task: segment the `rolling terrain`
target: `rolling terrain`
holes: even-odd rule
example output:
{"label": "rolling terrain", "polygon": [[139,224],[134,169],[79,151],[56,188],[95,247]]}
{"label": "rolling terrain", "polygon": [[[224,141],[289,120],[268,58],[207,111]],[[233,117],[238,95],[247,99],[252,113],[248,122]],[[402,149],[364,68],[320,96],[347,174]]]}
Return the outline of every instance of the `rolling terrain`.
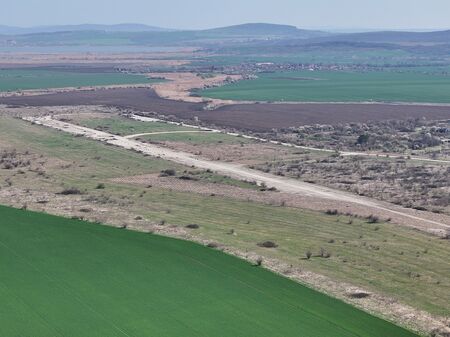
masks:
{"label": "rolling terrain", "polygon": [[135,24],[107,25],[80,25],[22,28],[0,26],[0,206],[0,244],[0,297],[0,337],[194,336],[405,337],[422,336],[447,337],[449,333],[450,173],[450,83],[449,32],[384,32],[341,34],[302,29],[287,25],[253,23],[202,30],[174,30]]}

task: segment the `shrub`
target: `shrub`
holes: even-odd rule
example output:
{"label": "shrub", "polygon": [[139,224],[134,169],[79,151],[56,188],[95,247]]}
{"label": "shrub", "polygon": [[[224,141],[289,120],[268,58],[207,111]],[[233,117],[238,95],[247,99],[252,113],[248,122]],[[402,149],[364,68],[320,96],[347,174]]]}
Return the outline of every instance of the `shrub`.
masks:
{"label": "shrub", "polygon": [[259,247],[270,248],[275,248],[279,246],[274,242],[272,241],[263,241],[265,242],[261,242],[257,244]]}
{"label": "shrub", "polygon": [[378,216],[372,215],[371,215],[367,217],[367,222],[372,224],[374,223],[378,223],[380,221]]}
{"label": "shrub", "polygon": [[60,192],[59,194],[64,195],[78,195],[83,193],[77,188],[73,187],[69,188],[67,188]]}
{"label": "shrub", "polygon": [[309,250],[305,252],[306,259],[308,259],[309,260],[312,256],[312,252]]}
{"label": "shrub", "polygon": [[99,183],[98,185],[97,183],[96,189],[105,189],[105,184],[103,183]]}
{"label": "shrub", "polygon": [[330,215],[338,215],[339,213],[340,212],[336,209],[333,210],[329,209],[325,212],[325,214]]}
{"label": "shrub", "polygon": [[255,263],[256,266],[261,266],[263,262],[263,258],[262,257],[258,257]]}
{"label": "shrub", "polygon": [[326,258],[327,258],[331,257],[331,254],[325,250],[325,249],[321,247],[319,253],[319,257]]}
{"label": "shrub", "polygon": [[160,177],[175,176],[176,174],[176,173],[175,169],[165,169],[160,172]]}
{"label": "shrub", "polygon": [[197,224],[189,224],[185,226],[186,228],[193,229],[198,229],[200,226]]}
{"label": "shrub", "polygon": [[92,212],[92,209],[90,208],[82,208],[78,210],[83,213],[87,213]]}
{"label": "shrub", "polygon": [[353,292],[355,293],[350,293],[348,296],[351,298],[357,299],[361,299],[365,298],[370,297],[370,294],[365,292]]}

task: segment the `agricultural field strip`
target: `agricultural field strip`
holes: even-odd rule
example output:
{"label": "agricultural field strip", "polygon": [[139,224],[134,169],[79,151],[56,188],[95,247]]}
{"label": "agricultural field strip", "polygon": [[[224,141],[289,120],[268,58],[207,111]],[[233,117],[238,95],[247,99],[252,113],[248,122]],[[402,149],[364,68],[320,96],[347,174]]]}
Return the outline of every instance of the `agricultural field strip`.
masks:
{"label": "agricultural field strip", "polygon": [[61,282],[53,278],[49,275],[38,268],[26,258],[0,240],[0,245],[2,246],[11,253],[18,258],[25,262],[30,268],[34,270],[38,273],[42,275],[51,282],[56,285],[62,290],[70,294],[72,298],[73,298],[83,306],[93,313],[98,316],[104,321],[125,336],[132,337],[113,323],[113,322],[93,308],[79,297],[77,294],[72,292],[69,287],[65,287]]}
{"label": "agricultural field strip", "polygon": [[[212,129],[183,123],[167,121],[160,119],[147,117],[136,115],[130,115],[132,119],[144,122],[160,122],[175,125],[186,127],[195,128],[207,132],[223,133],[232,136],[269,143],[282,146],[300,149],[314,151],[329,153],[336,153],[336,151],[328,149],[318,148],[298,145],[291,143],[281,142],[243,134],[231,132],[227,132],[217,129]],[[345,151],[339,151],[339,154],[343,156],[357,156],[399,159],[405,159],[428,162],[450,164],[450,160],[446,160],[426,158],[415,156],[405,157],[404,155],[394,154],[390,154],[367,152]],[[134,135],[126,136],[126,138],[134,138],[148,134],[140,134],[138,135]]]}
{"label": "agricultural field strip", "polygon": [[284,192],[352,203],[365,206],[417,220],[424,224],[424,229],[433,232],[445,230],[450,228],[450,224],[443,223],[410,214],[398,207],[397,210],[391,209],[389,204],[380,202],[375,200],[320,186],[305,183],[297,180],[280,177],[250,169],[242,165],[230,163],[218,162],[214,162],[200,158],[191,154],[160,147],[152,144],[146,144],[108,133],[52,119],[51,115],[43,117],[23,117],[24,120],[70,133],[76,135],[80,135],[121,147],[189,166],[194,166],[203,169],[209,169],[241,180],[254,181],[268,185]]}
{"label": "agricultural field strip", "polygon": [[415,103],[416,101],[428,103],[449,103],[447,92],[450,87],[450,80],[449,76],[414,73],[376,72],[324,71],[295,71],[291,72],[260,73],[256,79],[236,82],[219,87],[211,88],[202,91],[202,95],[217,99],[225,99],[251,101],[276,101],[280,102],[291,101],[335,102],[339,100],[351,102],[398,102]]}
{"label": "agricultural field strip", "polygon": [[114,87],[142,85],[148,86],[152,84],[160,81],[160,80],[149,78],[144,75],[128,74],[116,72],[98,73],[94,72],[90,73],[69,72],[53,70],[31,70],[17,69],[19,70],[0,69],[0,93],[6,93],[5,95],[13,95],[17,92],[33,93],[43,90],[58,90],[70,88],[77,89],[101,87]]}

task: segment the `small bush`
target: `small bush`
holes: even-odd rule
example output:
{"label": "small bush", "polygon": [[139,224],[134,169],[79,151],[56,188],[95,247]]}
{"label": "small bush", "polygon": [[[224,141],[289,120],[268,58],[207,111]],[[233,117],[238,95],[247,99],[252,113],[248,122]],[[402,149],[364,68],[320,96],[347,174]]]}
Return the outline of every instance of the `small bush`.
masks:
{"label": "small bush", "polygon": [[309,260],[312,256],[312,252],[308,250],[305,254],[307,260],[308,259]]}
{"label": "small bush", "polygon": [[372,224],[374,223],[378,223],[380,221],[379,217],[374,215],[371,215],[367,217],[367,222]]}
{"label": "small bush", "polygon": [[275,248],[279,246],[274,242],[272,241],[266,241],[256,244],[260,247],[269,248]]}
{"label": "small bush", "polygon": [[330,215],[338,215],[339,213],[340,212],[336,209],[333,210],[329,209],[325,212],[325,214]]}
{"label": "small bush", "polygon": [[324,258],[330,258],[331,256],[331,254],[325,250],[325,249],[321,247],[319,252],[318,256]]}
{"label": "small bush", "polygon": [[96,187],[96,189],[105,189],[105,184],[103,183],[99,183]]}
{"label": "small bush", "polygon": [[176,174],[176,173],[175,169],[165,169],[160,172],[160,177],[162,177],[175,176]]}
{"label": "small bush", "polygon": [[79,195],[83,193],[77,188],[73,187],[69,188],[67,188],[60,192],[59,194],[64,195]]}
{"label": "small bush", "polygon": [[255,263],[256,266],[261,266],[263,262],[263,258],[262,257],[258,257]]}
{"label": "small bush", "polygon": [[186,228],[191,229],[198,229],[200,226],[197,224],[189,224],[185,226]]}
{"label": "small bush", "polygon": [[357,299],[361,299],[365,298],[370,297],[370,294],[365,292],[354,292],[356,293],[351,293],[347,295],[351,298]]}

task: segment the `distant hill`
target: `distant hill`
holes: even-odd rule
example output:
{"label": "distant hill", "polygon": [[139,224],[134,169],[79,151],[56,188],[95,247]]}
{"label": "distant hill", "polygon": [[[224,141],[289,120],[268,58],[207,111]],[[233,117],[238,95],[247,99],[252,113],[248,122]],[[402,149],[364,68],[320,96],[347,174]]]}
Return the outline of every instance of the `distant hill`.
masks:
{"label": "distant hill", "polygon": [[217,28],[205,30],[202,31],[204,32],[219,34],[240,35],[295,35],[298,31],[297,27],[288,25],[284,25],[261,23],[247,23],[249,24],[244,24]]}
{"label": "distant hill", "polygon": [[143,24],[126,23],[122,24],[109,25],[95,24],[66,25],[54,26],[43,26],[23,28],[24,27],[15,27],[0,25],[0,34],[7,35],[17,35],[32,34],[45,33],[68,32],[91,31],[116,32],[157,32],[172,31],[174,30],[158,27],[145,25]]}
{"label": "distant hill", "polygon": [[244,24],[204,30],[201,32],[203,33],[215,35],[237,36],[270,37],[284,37],[307,38],[327,36],[331,34],[321,31],[297,29],[297,27],[289,25],[272,24],[262,23],[248,23]]}
{"label": "distant hill", "polygon": [[248,41],[285,39],[303,39],[323,37],[330,35],[324,32],[299,29],[293,26],[261,23],[252,23],[240,25],[202,30],[191,30],[177,31],[137,24],[105,25],[82,25],[26,28],[0,27],[0,35],[4,33],[4,37],[0,36],[0,46],[60,46],[105,45],[170,46],[181,46],[185,45],[196,46],[210,45],[217,43],[228,43]]}
{"label": "distant hill", "polygon": [[318,42],[344,41],[351,42],[380,43],[398,43],[396,44],[414,43],[418,44],[423,43],[441,43],[445,44],[450,43],[450,30],[443,30],[445,31],[422,32],[406,32],[392,31],[370,32],[363,33],[341,34],[328,37],[320,38]]}

